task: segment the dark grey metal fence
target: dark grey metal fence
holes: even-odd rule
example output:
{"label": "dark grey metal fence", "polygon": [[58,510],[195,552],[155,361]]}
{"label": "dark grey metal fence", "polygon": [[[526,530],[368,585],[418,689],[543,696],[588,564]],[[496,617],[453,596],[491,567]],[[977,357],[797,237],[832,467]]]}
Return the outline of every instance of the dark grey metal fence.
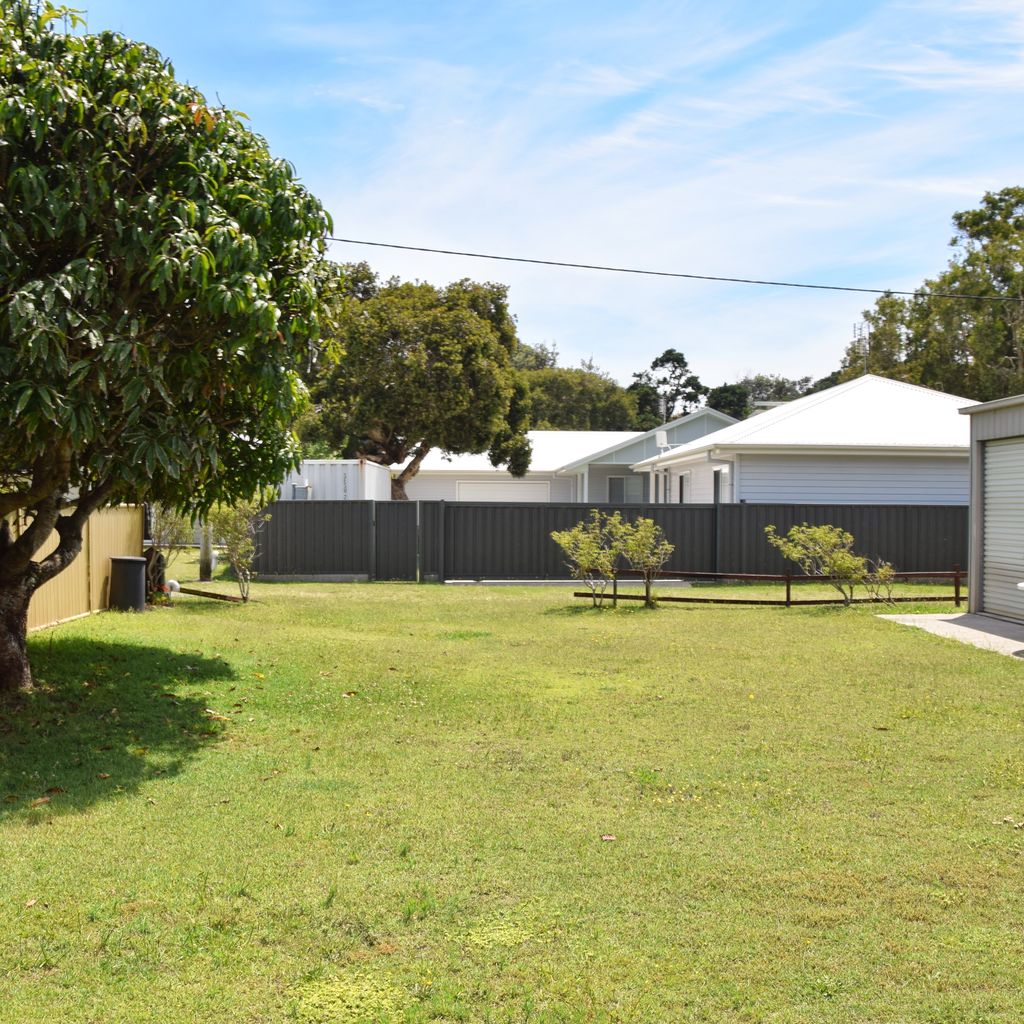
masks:
{"label": "dark grey metal fence", "polygon": [[[378,579],[563,579],[569,577],[561,553],[550,537],[552,531],[570,528],[589,514],[590,504],[322,501],[279,501],[270,507],[272,517],[260,536],[255,570],[265,576],[314,576],[355,575]],[[857,552],[890,561],[899,571],[947,570],[968,564],[968,509],[964,506],[867,505],[725,504],[717,505],[632,505],[619,507],[625,518],[651,517],[676,548],[666,568],[675,571],[750,573],[785,572],[786,562],[765,541],[764,528],[773,523],[782,534],[797,523],[838,525],[853,534]],[[617,506],[601,505],[603,511],[613,511]]]}

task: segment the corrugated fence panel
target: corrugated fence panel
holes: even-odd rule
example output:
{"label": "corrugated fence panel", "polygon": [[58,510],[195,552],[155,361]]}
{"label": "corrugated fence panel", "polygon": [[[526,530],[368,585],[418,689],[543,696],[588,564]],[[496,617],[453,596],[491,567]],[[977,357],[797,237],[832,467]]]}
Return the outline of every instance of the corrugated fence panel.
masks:
{"label": "corrugated fence panel", "polygon": [[[90,600],[93,609],[107,608],[109,594],[110,558],[114,556],[140,556],[143,550],[143,509],[139,507],[119,507],[105,510],[94,515],[90,521],[88,558],[89,563]],[[85,558],[85,550],[79,558]]]}
{"label": "corrugated fence panel", "polygon": [[[107,584],[111,555],[141,556],[142,552],[143,512],[141,507],[124,506],[96,511],[89,519],[83,532],[83,545],[80,554],[67,568],[36,591],[29,605],[28,629],[36,629],[107,607]],[[34,557],[38,562],[57,547],[58,537],[56,531]]]}
{"label": "corrugated fence panel", "polygon": [[855,552],[872,558],[888,560],[899,571],[950,570],[955,563],[966,568],[968,556],[968,509],[962,506],[821,505],[763,504],[720,505],[720,572],[780,573],[793,568],[766,541],[764,528],[774,524],[781,535],[800,523],[838,526],[853,535]]}
{"label": "corrugated fence panel", "polygon": [[415,580],[417,556],[417,524],[418,502],[388,502],[375,503],[376,528],[375,551],[375,578],[382,580]]}
{"label": "corrugated fence panel", "polygon": [[443,549],[441,527],[446,502],[441,501],[419,501],[420,541],[421,578],[425,580],[441,578],[442,573],[441,563]]}
{"label": "corrugated fence panel", "polygon": [[304,575],[371,574],[373,569],[373,503],[368,501],[277,501],[267,507],[271,517],[260,532],[257,542],[256,572],[262,575]]}
{"label": "corrugated fence panel", "polygon": [[[556,579],[569,577],[561,552],[550,538],[551,531],[568,529],[589,516],[590,504],[457,502],[379,503],[316,501],[279,502],[271,507],[272,518],[261,535],[257,570],[266,575],[370,574],[383,579],[416,579],[417,519],[420,568],[423,579]],[[795,523],[832,524],[852,532],[857,552],[888,560],[901,571],[945,570],[967,562],[967,508],[963,506],[730,504],[722,505],[636,505],[622,507],[624,518],[651,517],[676,547],[666,568],[673,570],[772,573],[792,568],[766,543],[764,528],[772,524],[783,534]],[[609,513],[614,506],[596,506]]]}

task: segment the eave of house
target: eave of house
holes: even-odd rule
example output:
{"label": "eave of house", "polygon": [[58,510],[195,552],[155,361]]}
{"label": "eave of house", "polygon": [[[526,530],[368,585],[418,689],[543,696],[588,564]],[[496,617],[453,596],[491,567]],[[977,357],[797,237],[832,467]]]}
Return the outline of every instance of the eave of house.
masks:
{"label": "eave of house", "polygon": [[903,457],[968,457],[969,451],[967,446],[845,446],[804,445],[796,446],[725,445],[709,445],[676,455],[671,452],[656,456],[632,465],[631,469],[636,472],[655,470],[683,464],[694,464],[730,458],[737,455],[789,455],[802,456],[825,455]]}

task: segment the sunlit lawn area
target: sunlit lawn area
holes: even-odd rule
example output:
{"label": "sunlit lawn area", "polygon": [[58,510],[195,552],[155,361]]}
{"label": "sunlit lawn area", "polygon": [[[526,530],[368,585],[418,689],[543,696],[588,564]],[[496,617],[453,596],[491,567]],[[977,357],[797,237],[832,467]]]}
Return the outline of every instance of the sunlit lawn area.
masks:
{"label": "sunlit lawn area", "polygon": [[1024,770],[1024,664],[877,619],[877,609],[678,607],[592,611],[563,588],[257,584],[248,607],[190,598],[142,615],[106,614],[38,633],[30,641],[39,690],[21,710],[0,712],[0,1020],[15,1022],[573,1022],[1019,1022],[1024,972]]}

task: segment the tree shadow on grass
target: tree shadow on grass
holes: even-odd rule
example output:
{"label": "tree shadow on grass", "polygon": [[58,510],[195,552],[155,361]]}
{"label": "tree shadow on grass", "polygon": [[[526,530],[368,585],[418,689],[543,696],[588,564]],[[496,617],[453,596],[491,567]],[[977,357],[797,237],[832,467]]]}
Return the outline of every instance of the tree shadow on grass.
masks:
{"label": "tree shadow on grass", "polygon": [[51,635],[29,640],[36,690],[12,702],[0,704],[0,818],[32,808],[46,808],[49,812],[78,811],[107,798],[135,791],[144,781],[171,777],[183,771],[191,757],[221,736],[225,724],[208,713],[209,698],[176,694],[176,690],[188,684],[231,680],[236,674],[223,658],[173,652],[163,648]]}

